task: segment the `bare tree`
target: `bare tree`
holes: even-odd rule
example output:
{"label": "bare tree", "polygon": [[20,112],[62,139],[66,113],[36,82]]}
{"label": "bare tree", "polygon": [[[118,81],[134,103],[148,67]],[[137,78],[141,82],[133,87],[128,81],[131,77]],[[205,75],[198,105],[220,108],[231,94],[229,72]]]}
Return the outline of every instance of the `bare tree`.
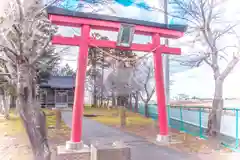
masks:
{"label": "bare tree", "polygon": [[9,119],[10,100],[11,92],[12,88],[14,89],[13,85],[12,85],[8,82],[11,81],[11,76],[6,65],[6,61],[2,59],[0,63],[0,113],[2,113],[4,115],[5,119]]}
{"label": "bare tree", "polygon": [[0,110],[4,116],[5,119],[9,119],[10,102],[11,94],[9,93],[10,87],[7,85],[9,84],[1,84],[0,91],[0,104],[1,102]]}
{"label": "bare tree", "polygon": [[134,112],[138,113],[138,107],[139,95],[139,91],[134,92],[132,94],[133,99],[134,97],[134,103],[135,101],[134,106]]}
{"label": "bare tree", "polygon": [[73,70],[75,69],[73,69],[68,65],[70,64],[67,64],[63,67],[58,66],[53,69],[52,74],[52,75],[59,76],[74,76],[76,73],[77,72]]}
{"label": "bare tree", "polygon": [[[93,100],[93,104],[95,107],[98,106],[98,98],[101,98],[100,107],[102,103],[103,94],[99,92],[103,89],[102,88],[104,68],[109,67],[110,65],[109,63],[105,63],[103,60],[104,57],[107,56],[103,51],[107,52],[111,52],[109,48],[100,49],[95,47],[93,47],[89,49],[88,62],[88,64],[89,68],[87,72],[87,76],[89,76],[93,83],[92,84],[92,88],[93,88],[92,92]],[[102,36],[98,33],[93,33],[92,35],[95,39],[108,40],[108,37],[104,36]]]}
{"label": "bare tree", "polygon": [[[102,49],[98,47],[93,47],[89,49],[89,57],[88,64],[89,68],[87,72],[88,77],[89,77],[87,81],[92,80],[93,83],[91,89],[92,87],[93,99],[94,103],[92,104],[96,105],[98,101],[99,97],[101,101],[100,107],[102,103],[103,98],[107,98],[104,95],[105,93],[103,76],[105,71],[108,72],[110,68],[110,70],[116,71],[118,63],[120,63],[125,67],[130,67],[134,64],[129,61],[127,62],[123,60],[129,58],[133,59],[137,56],[131,51],[121,51],[117,49],[113,49],[107,48]],[[104,36],[102,36],[98,33],[93,33],[92,35],[95,39],[108,40],[108,37]],[[126,93],[128,94],[125,94],[123,99],[126,99],[126,97],[130,93]],[[114,87],[110,87],[109,89],[114,91]],[[119,100],[119,102],[123,102],[123,100]],[[116,94],[112,94],[113,97]],[[118,97],[118,99],[121,99],[121,98]],[[113,86],[115,85],[110,85]]]}
{"label": "bare tree", "polygon": [[143,90],[138,93],[140,93],[140,97],[143,102],[144,102],[145,116],[148,117],[149,117],[148,104],[152,97],[155,92],[155,84],[153,83],[154,77],[154,67],[152,62],[152,58],[150,57],[146,57],[146,58],[139,60],[141,61],[137,67],[137,69],[140,69],[145,71],[143,72],[147,75],[146,76],[142,76],[145,78],[140,81],[143,85],[144,89]]}
{"label": "bare tree", "polygon": [[50,159],[51,152],[49,148],[47,139],[46,120],[45,114],[40,109],[40,104],[37,100],[37,92],[38,74],[39,70],[47,69],[52,64],[54,64],[56,59],[49,60],[49,57],[55,57],[52,51],[53,48],[49,46],[51,40],[51,36],[55,33],[56,29],[51,24],[47,17],[42,4],[42,1],[34,0],[11,0],[8,7],[5,12],[4,19],[1,24],[0,47],[1,51],[4,53],[8,63],[10,63],[11,69],[10,73],[13,79],[10,81],[16,85],[18,104],[19,113],[25,127],[33,151],[34,159],[39,160],[45,160]]}
{"label": "bare tree", "polygon": [[[227,20],[225,16],[226,12],[225,8],[228,0],[218,1],[220,0],[171,0],[171,2],[175,7],[173,13],[170,14],[183,20],[187,22],[189,28],[185,36],[192,40],[187,42],[191,45],[191,50],[195,49],[197,52],[191,51],[191,56],[186,57],[182,63],[185,65],[197,66],[197,67],[204,63],[206,64],[212,69],[213,77],[215,84],[214,96],[212,104],[212,110],[209,115],[208,126],[207,132],[209,136],[217,137],[219,135],[220,131],[222,113],[223,105],[223,87],[224,81],[229,74],[237,64],[239,60],[239,38],[236,31],[238,26],[238,21],[232,22]],[[225,66],[223,64],[224,62]]]}

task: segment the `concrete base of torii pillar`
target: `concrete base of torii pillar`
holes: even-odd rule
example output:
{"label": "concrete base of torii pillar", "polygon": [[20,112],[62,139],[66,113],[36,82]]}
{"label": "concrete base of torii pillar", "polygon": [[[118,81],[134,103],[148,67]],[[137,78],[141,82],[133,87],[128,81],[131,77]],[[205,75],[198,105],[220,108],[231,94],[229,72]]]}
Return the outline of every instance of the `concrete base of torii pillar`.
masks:
{"label": "concrete base of torii pillar", "polygon": [[74,159],[83,159],[90,160],[90,150],[89,146],[83,144],[83,142],[79,142],[77,143],[69,141],[68,142],[67,140],[66,145],[62,145],[57,147],[56,158],[57,160]]}
{"label": "concrete base of torii pillar", "polygon": [[169,143],[171,141],[171,137],[168,135],[163,135],[165,136],[161,135],[158,134],[156,138],[156,142],[159,143]]}

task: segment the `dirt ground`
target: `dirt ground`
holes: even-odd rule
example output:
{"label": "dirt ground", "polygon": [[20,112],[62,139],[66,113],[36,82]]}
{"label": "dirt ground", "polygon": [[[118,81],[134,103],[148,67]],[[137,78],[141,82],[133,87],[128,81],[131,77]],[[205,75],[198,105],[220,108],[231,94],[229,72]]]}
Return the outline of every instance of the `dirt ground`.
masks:
{"label": "dirt ground", "polygon": [[[127,112],[127,123],[125,127],[119,127],[120,121],[116,110],[109,110],[94,108],[85,110],[86,114],[102,115],[100,116],[90,118],[106,125],[118,128],[124,131],[146,138],[148,141],[156,144],[156,136],[159,132],[157,124],[153,121],[137,113]],[[181,152],[186,152],[190,154],[197,155],[203,159],[209,159],[213,160],[217,159],[224,160],[234,160],[237,154],[225,148],[221,148],[220,151],[215,151],[212,146],[210,142],[206,140],[198,138],[171,128],[169,128],[170,136],[172,143],[168,144],[168,147],[172,148]]]}
{"label": "dirt ground", "polygon": [[[0,115],[0,160],[32,160],[32,152],[29,143],[28,138],[22,126],[20,119],[13,115],[10,115],[10,120],[6,120],[1,117]],[[69,140],[70,134],[70,129],[63,123],[62,122],[61,127],[58,131],[54,126],[55,122],[55,118],[56,120],[54,113],[51,111],[47,111],[48,138],[50,147],[52,152],[52,160],[55,160],[56,150],[56,146],[60,145],[64,145],[67,140]]]}
{"label": "dirt ground", "polygon": [[[215,151],[208,141],[203,139],[200,139],[197,137],[192,136],[188,134],[179,132],[178,130],[172,129],[170,127],[169,131],[171,136],[170,137],[172,141],[171,143],[167,145],[168,147],[172,148],[181,152],[185,152],[189,154],[191,154],[195,156],[197,155],[200,159],[205,160],[235,160],[239,159],[240,155],[240,153],[235,153],[230,150],[226,148],[219,149],[221,150],[219,151]],[[153,126],[148,126],[144,125],[140,126],[133,125],[131,126],[127,126],[123,128],[120,128],[118,124],[113,127],[116,127],[122,130],[142,137],[147,139],[148,141],[158,145],[160,145],[156,143],[156,136],[158,133],[158,131],[155,124],[151,125]]]}
{"label": "dirt ground", "polygon": [[[1,145],[0,146],[0,160],[32,160],[32,153],[26,134],[22,133],[23,134],[18,134],[13,136],[1,135],[0,136]],[[49,143],[52,153],[52,159],[55,160],[56,148],[56,146],[60,145],[64,145],[67,140],[69,140],[69,137],[68,132],[66,135],[66,131],[61,130],[57,131],[55,129],[51,129],[49,139]]]}
{"label": "dirt ground", "polygon": [[25,159],[31,159],[31,149],[28,144],[27,142],[27,138],[25,134],[19,134],[17,135],[12,136],[4,135],[0,135],[1,146],[0,147],[0,160],[6,160]]}
{"label": "dirt ground", "polygon": [[[195,137],[185,133],[179,132],[178,130],[172,129],[170,127],[169,131],[171,136],[170,137],[170,143],[168,146],[175,149],[180,151],[189,153],[193,154],[198,153],[202,153],[204,154],[212,152],[213,149],[211,148],[209,143],[206,140]],[[120,128],[120,129],[148,139],[148,141],[155,143],[156,137],[156,136],[158,133],[157,127],[156,129],[154,125],[152,126],[128,126],[124,128]],[[221,150],[225,152],[230,152],[230,150],[225,149]]]}
{"label": "dirt ground", "polygon": [[[32,160],[32,154],[31,149],[28,142],[28,139],[21,124],[20,120],[14,117],[8,121],[4,120],[3,117],[0,117],[0,160]],[[125,131],[145,138],[150,142],[154,143],[158,132],[157,126],[155,122],[140,115],[132,112],[127,112],[127,123],[126,127],[122,128],[119,127],[119,123],[120,121],[116,110],[93,109],[85,110],[85,114],[91,114],[100,115],[102,116],[93,117],[92,119],[104,124],[114,127],[118,128]],[[208,141],[183,133],[179,132],[178,130],[170,129],[171,138],[175,142],[167,146],[183,152],[186,152],[190,154],[196,154],[205,159],[235,160],[237,154],[233,153],[226,149],[213,153],[213,150],[210,146]],[[70,134],[70,130],[62,121],[61,128],[62,129],[56,130],[54,126],[56,119],[53,112],[47,111],[48,133],[48,138],[52,153],[52,160],[56,159],[55,155],[56,153],[56,146],[61,145],[65,145],[66,140],[69,140]]]}

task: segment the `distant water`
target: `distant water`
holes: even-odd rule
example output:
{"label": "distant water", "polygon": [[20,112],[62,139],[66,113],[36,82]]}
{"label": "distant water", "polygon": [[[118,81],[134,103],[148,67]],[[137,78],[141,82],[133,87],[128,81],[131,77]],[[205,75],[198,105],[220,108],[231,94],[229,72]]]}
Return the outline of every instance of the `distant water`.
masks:
{"label": "distant water", "polygon": [[[240,109],[240,100],[225,100],[224,103],[224,108],[236,108]],[[151,107],[156,108],[156,104],[150,104],[149,107]]]}
{"label": "distant water", "polygon": [[[201,118],[198,116],[200,116],[198,111],[188,110],[182,110],[182,118],[180,112],[181,114],[180,108],[170,108],[169,106],[168,111],[168,117],[169,125],[173,128],[180,130],[182,128],[181,127],[180,123],[175,123],[180,121],[184,122],[184,130],[188,133],[199,136],[201,134],[199,130],[198,129],[200,126],[204,128],[207,128],[209,112],[201,112]],[[235,116],[237,115],[223,115],[221,125],[221,133],[226,136],[236,138],[236,137],[240,137],[240,132],[238,132],[240,127],[240,123],[238,123],[238,119],[240,118]],[[155,104],[149,104],[149,114],[152,119],[157,120],[158,118],[157,105]],[[240,101],[234,100],[226,100],[225,104],[225,108],[239,108],[240,110]],[[144,115],[145,112],[143,103],[139,103],[139,113],[143,115]],[[192,128],[191,126],[195,126],[195,128]]]}
{"label": "distant water", "polygon": [[224,107],[229,108],[240,108],[240,100],[225,100],[224,103]]}

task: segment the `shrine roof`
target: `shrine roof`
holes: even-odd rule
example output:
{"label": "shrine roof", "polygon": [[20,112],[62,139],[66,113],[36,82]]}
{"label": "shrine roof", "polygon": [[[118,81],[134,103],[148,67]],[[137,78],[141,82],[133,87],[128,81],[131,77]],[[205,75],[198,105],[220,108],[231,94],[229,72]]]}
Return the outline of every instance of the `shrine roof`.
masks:
{"label": "shrine roof", "polygon": [[41,82],[40,87],[45,88],[53,88],[66,89],[70,89],[75,87],[75,77],[73,76],[52,76],[47,80],[45,80],[47,81],[42,83]]}
{"label": "shrine roof", "polygon": [[105,21],[109,21],[123,23],[131,24],[135,25],[139,25],[149,27],[159,28],[173,30],[177,31],[184,32],[186,31],[187,27],[186,25],[174,24],[168,24],[152,22],[134,19],[120,17],[112,16],[107,15],[90,13],[84,12],[73,11],[66,9],[61,8],[53,6],[51,6],[47,8],[47,13],[49,14],[65,16],[83,18],[92,19]]}

